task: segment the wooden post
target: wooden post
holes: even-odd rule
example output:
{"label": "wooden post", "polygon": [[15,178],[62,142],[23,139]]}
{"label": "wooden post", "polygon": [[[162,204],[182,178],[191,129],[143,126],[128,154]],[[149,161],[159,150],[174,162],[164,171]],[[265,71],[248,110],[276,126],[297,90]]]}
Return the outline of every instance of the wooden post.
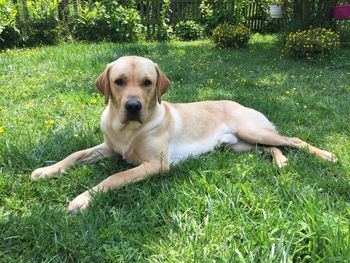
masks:
{"label": "wooden post", "polygon": [[307,25],[310,17],[309,8],[309,1],[307,0],[302,0],[302,22],[303,26]]}

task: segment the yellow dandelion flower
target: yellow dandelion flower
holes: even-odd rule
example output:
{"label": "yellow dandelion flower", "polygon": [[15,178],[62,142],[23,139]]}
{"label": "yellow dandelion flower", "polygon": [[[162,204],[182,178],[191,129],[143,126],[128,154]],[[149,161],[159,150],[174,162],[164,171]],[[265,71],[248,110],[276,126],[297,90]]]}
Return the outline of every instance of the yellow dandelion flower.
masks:
{"label": "yellow dandelion flower", "polygon": [[55,120],[51,119],[50,120],[46,120],[45,123],[45,125],[48,129],[49,128],[53,125],[55,124]]}

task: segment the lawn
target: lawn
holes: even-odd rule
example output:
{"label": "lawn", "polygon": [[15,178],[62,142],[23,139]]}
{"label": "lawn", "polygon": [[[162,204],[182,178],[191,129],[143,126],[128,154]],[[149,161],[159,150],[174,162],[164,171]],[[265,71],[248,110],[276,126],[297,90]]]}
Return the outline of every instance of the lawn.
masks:
{"label": "lawn", "polygon": [[[350,49],[344,49],[328,59],[306,60],[294,60],[283,55],[274,36],[255,36],[246,50],[219,50],[208,41],[124,44],[62,44],[57,46],[12,50],[0,54],[0,262],[240,262],[266,262],[270,261],[297,262],[345,262],[350,256],[350,119]],[[55,179],[34,181],[29,180],[30,172],[38,167],[56,162],[71,153],[100,143],[103,137],[99,129],[99,118],[105,106],[103,99],[96,91],[94,80],[107,64],[122,55],[143,55],[156,62],[173,83],[164,99],[174,102],[185,102],[214,99],[231,99],[262,112],[275,123],[281,133],[291,136],[297,136],[316,146],[334,152],[340,160],[336,164],[318,159],[304,151],[283,148],[290,165],[278,170],[268,154],[258,151],[246,155],[220,150],[184,161],[169,172],[115,191],[99,194],[89,208],[81,214],[71,215],[66,210],[69,201],[107,176],[130,167],[119,160],[106,160],[93,165],[80,166]]]}

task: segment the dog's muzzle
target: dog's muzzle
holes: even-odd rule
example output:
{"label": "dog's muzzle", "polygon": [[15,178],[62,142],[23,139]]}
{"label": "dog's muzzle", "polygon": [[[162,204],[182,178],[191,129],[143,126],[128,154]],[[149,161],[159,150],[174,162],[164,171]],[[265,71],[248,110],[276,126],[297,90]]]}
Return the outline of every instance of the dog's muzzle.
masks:
{"label": "dog's muzzle", "polygon": [[126,121],[134,120],[135,121],[139,121],[140,123],[140,118],[142,106],[141,102],[137,99],[129,99],[125,104]]}

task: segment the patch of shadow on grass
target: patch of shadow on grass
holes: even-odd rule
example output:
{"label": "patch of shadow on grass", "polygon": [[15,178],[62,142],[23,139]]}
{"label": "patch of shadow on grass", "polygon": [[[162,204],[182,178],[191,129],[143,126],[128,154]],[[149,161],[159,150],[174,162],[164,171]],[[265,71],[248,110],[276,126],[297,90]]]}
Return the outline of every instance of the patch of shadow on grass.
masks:
{"label": "patch of shadow on grass", "polygon": [[[182,230],[178,224],[189,218],[198,224],[204,224],[208,204],[202,202],[207,194],[215,187],[220,187],[221,175],[223,180],[229,180],[233,184],[247,183],[253,180],[266,181],[266,185],[276,185],[275,176],[282,177],[284,172],[265,175],[275,169],[259,169],[257,160],[251,157],[246,160],[247,155],[216,151],[212,153],[195,158],[188,159],[172,169],[169,173],[152,177],[145,181],[124,187],[118,190],[98,194],[87,210],[81,214],[75,215],[69,215],[65,210],[65,205],[61,203],[55,204],[56,200],[49,200],[37,202],[32,206],[29,214],[19,217],[14,214],[5,222],[0,223],[4,238],[0,247],[6,257],[21,257],[26,261],[41,261],[48,258],[54,258],[58,261],[72,262],[87,260],[94,261],[119,259],[124,260],[136,260],[142,258],[148,258],[156,253],[154,246],[168,242],[170,234],[179,235],[175,238],[187,238],[181,234]],[[292,169],[302,176],[306,171],[306,176],[293,178],[303,184],[310,184],[325,188],[322,179],[324,175],[336,178],[332,167],[313,161],[306,167],[304,160],[292,160]],[[98,182],[104,177],[109,176],[114,168],[120,168],[110,161],[106,161],[101,164],[93,165],[94,173],[99,175],[92,180]],[[341,196],[345,199],[350,191],[349,183],[342,180],[341,183],[345,183],[342,188],[328,193],[334,198]],[[213,167],[218,170],[222,169],[227,170],[227,165],[233,165],[236,160],[238,166],[227,174],[220,174],[213,176]],[[71,183],[67,188],[69,200],[86,189],[73,189]],[[188,204],[182,199],[186,196],[195,200],[195,194],[199,195],[199,203]],[[184,215],[193,208],[197,213],[177,220],[176,216]],[[327,168],[327,172],[322,174],[322,178],[314,173],[314,169],[322,171]],[[288,204],[288,197],[281,189],[281,198]],[[208,162],[208,158],[214,158],[221,156],[223,160]],[[242,171],[245,164],[251,168],[247,174]],[[343,174],[343,167],[337,165],[336,172]],[[66,151],[74,150],[75,146],[70,145]],[[293,162],[301,162],[305,164],[299,167]],[[198,185],[195,185],[198,178],[192,178],[199,175]],[[232,171],[237,171],[237,175],[231,175]],[[239,203],[244,210],[245,204]],[[131,167],[123,166],[126,170]],[[226,160],[229,156],[233,160]],[[252,168],[248,165],[252,161]],[[91,144],[96,143],[92,139]],[[236,168],[244,164],[240,169]],[[52,187],[50,184],[44,187]]]}

